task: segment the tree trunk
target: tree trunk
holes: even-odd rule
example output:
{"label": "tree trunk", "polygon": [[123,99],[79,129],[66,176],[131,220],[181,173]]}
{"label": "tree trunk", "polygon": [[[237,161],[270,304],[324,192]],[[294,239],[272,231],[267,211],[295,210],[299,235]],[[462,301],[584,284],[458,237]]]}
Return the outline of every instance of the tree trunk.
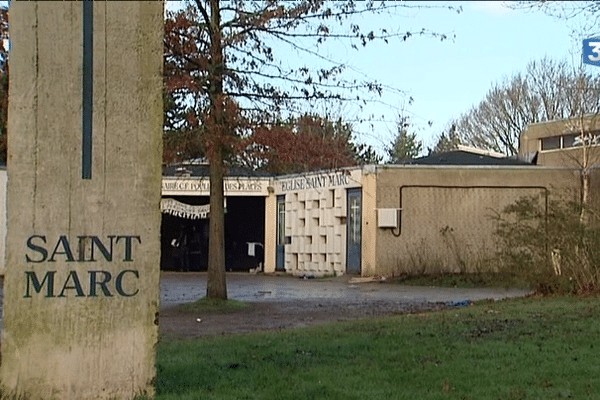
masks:
{"label": "tree trunk", "polygon": [[224,211],[224,187],[223,183],[224,167],[224,149],[225,135],[229,134],[224,111],[223,81],[224,77],[224,63],[220,21],[220,7],[219,0],[210,0],[211,16],[210,26],[211,46],[210,98],[211,104],[210,115],[209,134],[208,152],[210,164],[210,207],[207,297],[214,298],[227,299],[225,268]]}
{"label": "tree trunk", "polygon": [[227,299],[227,295],[225,271],[224,219],[224,199],[223,176],[223,147],[215,144],[210,161],[210,211],[209,234],[209,254],[208,265],[207,292],[206,297],[213,298]]}
{"label": "tree trunk", "polygon": [[[584,123],[584,115],[582,110],[579,119],[581,139],[582,139],[582,158],[580,166],[581,180],[581,200],[580,223],[587,227],[588,225],[588,210],[589,202],[590,180],[590,160],[589,147],[592,142],[592,137],[591,133],[586,131]],[[580,88],[579,93],[582,98],[582,89]],[[583,102],[580,99],[580,104]]]}
{"label": "tree trunk", "polygon": [[588,168],[584,168],[581,172],[581,204],[580,221],[586,228],[589,224],[589,214],[590,194],[589,196],[590,188],[590,173]]}

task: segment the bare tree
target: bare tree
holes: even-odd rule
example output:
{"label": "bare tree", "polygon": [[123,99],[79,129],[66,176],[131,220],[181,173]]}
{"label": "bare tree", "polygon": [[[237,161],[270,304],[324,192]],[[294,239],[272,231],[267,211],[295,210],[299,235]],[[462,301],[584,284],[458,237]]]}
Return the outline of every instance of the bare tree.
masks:
{"label": "bare tree", "polygon": [[501,84],[495,85],[488,93],[482,102],[460,118],[456,123],[456,131],[463,142],[478,147],[501,152],[508,155],[514,155],[518,152],[519,135],[526,126],[539,121],[539,107],[538,100],[530,94],[527,81],[520,74]]}
{"label": "bare tree", "polygon": [[578,106],[571,97],[572,76],[569,72],[569,67],[565,60],[557,61],[545,56],[544,59],[531,61],[527,66],[526,71],[527,78],[530,83],[530,90],[533,96],[539,101],[540,117],[540,121],[549,121],[563,118],[566,116],[574,115],[575,110]]}
{"label": "bare tree", "polygon": [[496,84],[488,93],[483,101],[455,121],[457,134],[464,143],[483,148],[498,151],[510,156],[516,155],[518,151],[519,139],[522,132],[529,124],[559,119],[566,119],[588,114],[596,114],[600,109],[600,99],[596,89],[600,87],[600,79],[590,74],[571,70],[566,62],[545,58],[539,61],[530,62],[524,75],[518,74],[500,84]]}
{"label": "bare tree", "polygon": [[596,34],[600,32],[598,31],[600,20],[600,1],[558,1],[539,0],[535,1],[525,1],[507,2],[508,8],[532,11],[540,11],[550,16],[566,20],[572,20],[576,18],[585,21],[584,26],[579,29],[580,32],[586,32],[589,34]]}

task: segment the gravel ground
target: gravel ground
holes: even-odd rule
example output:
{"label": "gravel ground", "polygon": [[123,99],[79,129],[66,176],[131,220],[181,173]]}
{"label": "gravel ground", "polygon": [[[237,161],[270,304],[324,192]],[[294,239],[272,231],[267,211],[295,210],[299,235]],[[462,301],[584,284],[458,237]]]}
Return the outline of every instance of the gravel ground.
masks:
{"label": "gravel ground", "polygon": [[[180,310],[179,305],[196,300],[204,296],[206,291],[206,273],[184,273],[162,272],[161,280],[160,334],[167,338],[192,338],[210,335],[232,334],[266,330],[276,330],[301,327],[355,319],[380,317],[402,313],[413,313],[426,312],[467,305],[473,301],[488,299],[493,300],[526,296],[527,291],[483,288],[479,289],[416,287],[378,282],[355,283],[361,280],[348,276],[324,279],[301,279],[285,275],[253,275],[245,273],[227,273],[228,297],[249,303],[249,307],[234,312],[222,313],[188,313]],[[0,275],[0,330],[2,327],[3,279]]]}
{"label": "gravel ground", "polygon": [[237,273],[227,275],[228,294],[229,298],[248,302],[251,306],[234,312],[222,313],[187,313],[180,310],[178,305],[204,297],[206,289],[206,275],[201,273],[188,274],[176,273],[163,273],[161,277],[161,300],[160,331],[163,337],[171,339],[242,333],[257,331],[288,329],[355,319],[380,317],[403,313],[420,313],[468,305],[472,301],[488,299],[493,300],[528,295],[526,291],[484,288],[480,289],[417,287],[377,282],[353,283],[358,280],[349,276],[324,279],[300,279],[288,276],[254,275]]}

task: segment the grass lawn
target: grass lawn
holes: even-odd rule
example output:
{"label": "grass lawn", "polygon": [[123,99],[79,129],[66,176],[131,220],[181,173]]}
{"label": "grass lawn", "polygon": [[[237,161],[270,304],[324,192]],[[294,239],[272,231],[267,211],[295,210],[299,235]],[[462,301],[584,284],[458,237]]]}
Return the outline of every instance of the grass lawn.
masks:
{"label": "grass lawn", "polygon": [[285,331],[249,334],[181,341],[164,341],[159,344],[157,359],[156,399],[479,399],[600,399],[600,299],[593,298],[583,299],[567,298],[541,299],[530,298],[498,302],[480,302],[468,307],[434,313],[403,315],[381,319],[356,321]]}

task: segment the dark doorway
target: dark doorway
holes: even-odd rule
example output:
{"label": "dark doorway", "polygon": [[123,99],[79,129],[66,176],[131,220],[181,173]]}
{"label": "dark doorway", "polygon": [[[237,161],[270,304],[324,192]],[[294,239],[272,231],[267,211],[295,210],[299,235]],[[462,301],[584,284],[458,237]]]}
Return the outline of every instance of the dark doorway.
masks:
{"label": "dark doorway", "polygon": [[[256,246],[255,256],[248,256],[248,242],[264,244],[265,202],[264,197],[227,197],[226,203],[225,226],[225,236],[226,270],[231,271],[247,271],[252,268],[256,268],[260,262],[264,263],[264,251],[262,246]],[[161,230],[161,269],[176,271],[206,271],[208,266],[209,219],[198,219],[194,220],[163,214]],[[209,203],[209,198],[205,196],[171,196],[174,200],[191,205],[204,205]]]}
{"label": "dark doorway", "polygon": [[[227,211],[225,220],[226,267],[228,271],[247,271],[252,268],[256,268],[259,263],[264,263],[265,201],[264,197],[227,197]],[[257,246],[255,256],[248,256],[248,242],[260,243],[263,246]]]}

